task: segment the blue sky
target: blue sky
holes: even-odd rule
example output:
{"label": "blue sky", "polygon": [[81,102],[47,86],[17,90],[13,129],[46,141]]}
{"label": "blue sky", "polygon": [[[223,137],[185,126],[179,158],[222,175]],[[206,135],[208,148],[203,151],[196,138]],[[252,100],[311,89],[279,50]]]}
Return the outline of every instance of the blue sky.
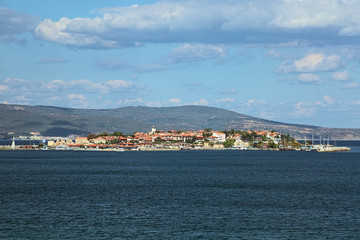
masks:
{"label": "blue sky", "polygon": [[334,127],[360,128],[360,15],[360,0],[311,0],[238,1],[232,0],[166,1],[108,1],[0,0],[0,102],[7,104],[46,105],[79,108],[113,108],[138,105],[157,107],[186,105],[190,104],[220,107],[249,115],[282,122]]}

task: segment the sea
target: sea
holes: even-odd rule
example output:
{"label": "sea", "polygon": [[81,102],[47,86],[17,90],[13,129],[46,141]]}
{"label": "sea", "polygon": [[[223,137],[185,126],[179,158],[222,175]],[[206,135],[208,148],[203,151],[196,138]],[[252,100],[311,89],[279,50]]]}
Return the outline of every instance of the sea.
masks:
{"label": "sea", "polygon": [[222,150],[214,151],[185,151],[143,152],[139,151],[117,152],[77,151],[0,151],[0,239],[360,239],[360,142],[343,143],[354,151],[332,153]]}

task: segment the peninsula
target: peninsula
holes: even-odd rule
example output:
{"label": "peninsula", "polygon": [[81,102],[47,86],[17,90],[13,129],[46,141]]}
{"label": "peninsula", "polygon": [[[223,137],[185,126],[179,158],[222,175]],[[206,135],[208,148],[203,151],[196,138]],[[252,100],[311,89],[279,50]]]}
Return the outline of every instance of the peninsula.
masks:
{"label": "peninsula", "polygon": [[355,140],[360,139],[360,129],[342,128],[329,128],[317,126],[293,124],[279,122],[258,118],[219,108],[214,107],[189,105],[185,106],[171,107],[145,107],[141,106],[133,107],[124,107],[113,109],[85,109],[63,108],[47,106],[32,106],[22,105],[0,104],[0,138],[8,139],[14,136],[27,135],[31,132],[39,132],[44,136],[54,136],[65,137],[71,135],[86,136],[91,133],[97,133],[121,131],[127,135],[132,134],[137,131],[147,132],[154,124],[157,128],[167,131],[174,129],[179,129],[193,131],[201,129],[209,128],[217,130],[232,129],[238,129],[244,131],[249,131],[275,130],[280,133],[287,133],[297,139],[311,138],[312,134],[316,138],[323,136],[338,140]]}
{"label": "peninsula", "polygon": [[300,150],[307,151],[315,150],[321,152],[348,151],[351,149],[344,147],[336,147],[321,143],[316,145],[311,141],[304,141],[302,144],[289,135],[280,133],[274,130],[270,131],[253,131],[249,130],[245,131],[235,131],[234,129],[222,131],[214,131],[210,128],[194,131],[185,131],[179,130],[159,131],[153,126],[149,132],[137,132],[131,135],[126,135],[121,132],[115,132],[111,134],[106,132],[99,134],[90,134],[86,137],[62,138],[60,137],[56,138],[36,136],[32,138],[42,140],[42,143],[37,145],[25,145],[16,147],[14,139],[11,145],[4,149],[41,149],[64,150],[86,150],[109,151],[137,151],[200,150],[220,150],[224,149],[243,150],[269,150],[292,151]]}

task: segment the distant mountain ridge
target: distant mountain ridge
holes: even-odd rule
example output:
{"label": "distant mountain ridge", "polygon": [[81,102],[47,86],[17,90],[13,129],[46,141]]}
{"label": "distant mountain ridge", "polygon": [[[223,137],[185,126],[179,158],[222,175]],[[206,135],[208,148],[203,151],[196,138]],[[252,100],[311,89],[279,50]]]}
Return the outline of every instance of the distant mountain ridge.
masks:
{"label": "distant mountain ridge", "polygon": [[137,131],[148,132],[154,124],[158,130],[198,130],[206,128],[210,128],[216,130],[275,130],[284,133],[288,133],[298,138],[302,138],[306,136],[308,138],[321,136],[332,139],[360,139],[360,129],[330,128],[306,125],[290,124],[267,120],[249,116],[220,108],[204,106],[191,106],[193,105],[174,107],[146,107],[142,106],[132,107],[125,107],[113,109],[81,109],[65,108],[46,106],[33,106],[0,104],[0,136],[4,137],[24,135],[29,135],[30,132],[39,132],[44,136],[67,136],[71,134],[85,136],[90,133],[114,132],[119,131],[127,134],[131,134]]}

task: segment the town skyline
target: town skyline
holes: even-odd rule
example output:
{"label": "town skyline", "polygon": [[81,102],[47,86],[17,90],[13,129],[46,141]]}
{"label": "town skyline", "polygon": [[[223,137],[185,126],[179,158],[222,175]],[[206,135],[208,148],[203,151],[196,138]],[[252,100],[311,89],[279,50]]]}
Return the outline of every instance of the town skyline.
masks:
{"label": "town skyline", "polygon": [[59,2],[15,0],[1,0],[0,5],[0,48],[2,52],[0,78],[0,104],[42,105],[73,108],[108,109],[130,106],[164,107],[190,105],[203,105],[221,108],[252,116],[281,122],[329,127],[360,128],[360,91],[359,83],[360,23],[356,18],[360,2],[340,0],[314,1],[224,1],[210,0],[194,1],[113,1],[63,1]]}

